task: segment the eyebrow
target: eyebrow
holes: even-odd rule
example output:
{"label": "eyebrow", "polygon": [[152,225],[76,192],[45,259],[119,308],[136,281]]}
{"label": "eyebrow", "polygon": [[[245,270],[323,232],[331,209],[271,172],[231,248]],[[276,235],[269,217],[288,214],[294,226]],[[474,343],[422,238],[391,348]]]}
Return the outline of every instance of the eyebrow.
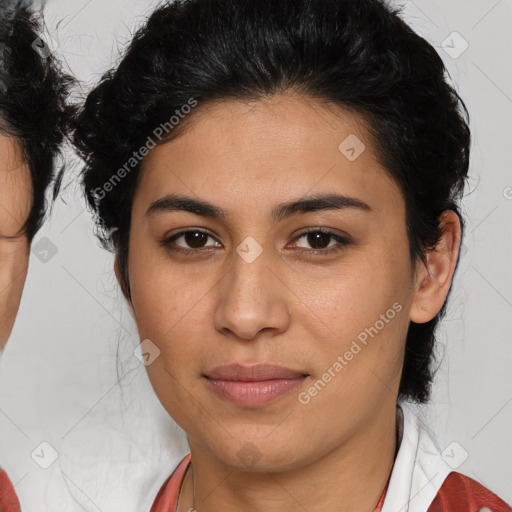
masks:
{"label": "eyebrow", "polygon": [[[295,200],[280,204],[273,208],[271,212],[271,218],[277,222],[282,221],[296,214],[304,214],[317,211],[353,209],[368,212],[372,211],[371,207],[366,203],[359,199],[338,194],[319,194],[310,196],[306,196]],[[186,196],[174,194],[170,194],[153,202],[146,211],[145,217],[152,217],[157,214],[166,213],[176,211],[186,211],[201,216],[224,221],[228,220],[230,216],[225,210],[206,201]]]}

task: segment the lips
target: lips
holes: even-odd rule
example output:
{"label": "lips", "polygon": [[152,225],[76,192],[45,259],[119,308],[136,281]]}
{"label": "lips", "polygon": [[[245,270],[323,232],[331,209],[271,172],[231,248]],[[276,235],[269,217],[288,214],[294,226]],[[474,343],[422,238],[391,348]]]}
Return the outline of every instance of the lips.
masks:
{"label": "lips", "polygon": [[216,367],[207,373],[206,377],[219,380],[247,382],[253,382],[280,379],[294,379],[307,376],[307,373],[294,370],[282,366],[267,364],[259,364],[247,366],[235,364]]}
{"label": "lips", "polygon": [[240,407],[259,407],[267,404],[287,394],[301,386],[309,376],[307,373],[271,364],[260,364],[248,366],[234,364],[215,368],[204,375],[210,390],[220,397]]}

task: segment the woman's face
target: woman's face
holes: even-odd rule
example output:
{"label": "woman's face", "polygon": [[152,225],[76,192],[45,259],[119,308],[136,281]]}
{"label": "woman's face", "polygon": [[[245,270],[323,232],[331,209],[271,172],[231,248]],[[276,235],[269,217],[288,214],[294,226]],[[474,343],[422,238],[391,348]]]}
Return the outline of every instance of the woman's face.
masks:
{"label": "woman's face", "polygon": [[[404,201],[400,189],[378,162],[364,123],[353,114],[331,110],[298,96],[280,95],[263,102],[230,101],[208,105],[195,113],[188,130],[173,141],[156,147],[146,158],[133,204],[129,254],[129,277],[134,315],[147,357],[149,378],[164,408],[187,433],[190,444],[231,466],[243,468],[250,459],[262,469],[299,467],[366,433],[395,407],[415,286],[409,254]],[[216,367],[235,364],[249,367],[266,363],[289,369],[288,373],[228,372],[214,373]],[[205,210],[185,211],[183,202],[169,200],[171,194],[210,204],[224,215]],[[315,196],[333,196],[326,200],[290,208],[291,204]],[[261,382],[246,383],[250,377]]]}
{"label": "woman's face", "polygon": [[10,137],[0,134],[0,350],[5,345],[13,326],[18,309],[27,272],[29,244],[27,238],[20,232],[30,212],[32,193],[31,180],[29,168],[24,159],[21,147],[17,141]]}

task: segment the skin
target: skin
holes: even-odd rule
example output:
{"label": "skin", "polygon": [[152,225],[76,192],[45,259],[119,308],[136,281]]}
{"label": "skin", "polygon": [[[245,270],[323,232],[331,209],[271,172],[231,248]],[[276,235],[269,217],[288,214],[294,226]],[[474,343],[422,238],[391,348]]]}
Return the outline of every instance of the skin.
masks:
{"label": "skin", "polygon": [[30,212],[32,194],[30,172],[28,166],[24,160],[21,147],[17,141],[11,137],[0,134],[0,349],[4,347],[12,330],[20,302],[27,273],[29,256],[29,242],[22,229],[25,222]]}
{"label": "skin", "polygon": [[[396,406],[408,321],[427,322],[440,310],[450,286],[459,246],[460,227],[457,215],[448,211],[442,215],[443,236],[436,249],[428,252],[428,265],[411,265],[405,220],[405,205],[401,190],[378,161],[364,121],[356,115],[289,93],[249,103],[232,100],[197,107],[183,135],[152,150],[145,160],[132,208],[129,254],[130,303],[141,339],[151,339],[161,353],[146,369],[155,391],[166,410],[187,434],[193,460],[181,491],[178,511],[221,511],[372,511],[381,494],[393,464],[395,450]],[[217,365],[235,363],[248,364],[259,362],[275,363],[310,374],[301,388],[263,407],[244,408],[225,401],[211,391],[202,375]],[[396,302],[402,309],[307,405],[299,402],[297,393],[309,389],[366,328],[373,325]],[[340,193],[366,202],[372,211],[349,208],[306,212],[276,222],[269,214],[274,206],[310,194]],[[171,192],[208,201],[227,211],[228,220],[213,219],[184,211],[167,211],[146,215],[150,205]],[[319,246],[301,234],[322,227],[352,240],[331,255],[310,255]],[[198,251],[182,237],[164,246],[159,242],[172,234],[197,227],[212,235],[201,243],[211,251],[186,255],[168,249],[179,246]],[[365,143],[367,149],[352,163],[337,148],[350,133]],[[248,264],[235,250],[247,236],[253,237],[264,250],[254,262]],[[250,443],[258,455],[258,461],[250,467],[238,452]],[[325,239],[324,246],[337,246],[337,239]]]}

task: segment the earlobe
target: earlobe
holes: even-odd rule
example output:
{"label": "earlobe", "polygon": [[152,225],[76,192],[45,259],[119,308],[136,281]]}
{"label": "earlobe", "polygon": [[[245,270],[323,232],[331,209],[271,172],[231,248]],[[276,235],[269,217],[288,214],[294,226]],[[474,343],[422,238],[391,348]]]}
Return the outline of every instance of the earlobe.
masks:
{"label": "earlobe", "polygon": [[450,288],[458,257],[461,234],[461,227],[459,218],[455,212],[448,210],[441,215],[439,220],[442,233],[441,237],[436,247],[429,250],[426,255],[426,264],[418,262],[414,295],[410,315],[410,320],[416,323],[423,323],[431,321],[443,306]]}

